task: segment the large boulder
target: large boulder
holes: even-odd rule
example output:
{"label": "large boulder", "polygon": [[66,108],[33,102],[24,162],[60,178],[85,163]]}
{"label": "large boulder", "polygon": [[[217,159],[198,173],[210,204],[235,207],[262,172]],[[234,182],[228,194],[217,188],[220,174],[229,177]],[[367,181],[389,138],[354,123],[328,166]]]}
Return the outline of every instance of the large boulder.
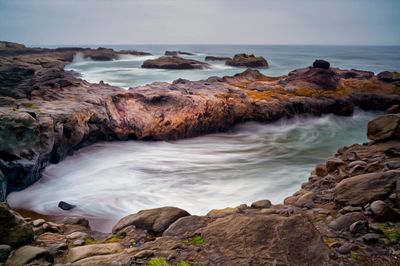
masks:
{"label": "large boulder", "polygon": [[[44,248],[33,246],[26,245],[28,246],[23,246],[18,249],[11,254],[6,263],[7,266],[16,266],[25,265],[33,261],[38,259],[43,258],[49,262],[52,262],[52,258],[49,254],[47,250]],[[34,264],[37,265],[41,265],[39,264]]]}
{"label": "large boulder", "polygon": [[128,226],[132,225],[138,228],[147,230],[152,231],[157,233],[161,233],[166,230],[169,226],[177,220],[182,217],[189,216],[190,214],[184,210],[178,208],[172,207],[163,207],[159,208],[151,209],[139,211],[138,213],[129,215],[121,219],[112,229],[113,233],[116,233],[122,229]]}
{"label": "large boulder", "polygon": [[34,234],[31,225],[24,221],[23,217],[17,213],[9,209],[6,203],[0,203],[0,243],[8,245],[12,247],[12,248],[16,248],[27,243],[31,242],[34,238]]}
{"label": "large boulder", "polygon": [[167,230],[164,231],[163,236],[183,236],[187,234],[189,235],[194,233],[194,232],[200,228],[205,227],[209,222],[213,220],[212,218],[205,216],[198,216],[192,215],[194,216],[186,216],[179,219],[169,226]]}
{"label": "large boulder", "polygon": [[344,231],[349,230],[350,226],[354,223],[360,221],[366,221],[366,219],[365,215],[361,212],[351,212],[343,215],[330,222],[328,226],[337,231]]}
{"label": "large boulder", "polygon": [[345,205],[361,205],[372,202],[372,201],[382,199],[388,196],[393,191],[395,187],[396,181],[400,176],[400,170],[391,170],[386,172],[380,173],[378,172],[359,175],[348,178],[343,180],[335,186],[334,191],[334,195],[335,201]]}
{"label": "large boulder", "polygon": [[261,56],[256,57],[252,53],[251,55],[245,54],[236,54],[233,58],[226,61],[226,65],[238,67],[252,67],[250,68],[259,67],[268,67],[268,63],[266,59]]}
{"label": "large boulder", "polygon": [[75,247],[70,249],[68,255],[68,261],[73,262],[81,260],[85,258],[94,256],[112,254],[121,252],[125,249],[118,243],[110,243],[106,244],[95,244],[79,247]]}
{"label": "large boulder", "polygon": [[247,215],[235,214],[218,219],[199,231],[205,243],[210,243],[216,247],[220,256],[215,255],[215,261],[212,261],[211,265],[327,265],[329,250],[325,245],[320,234],[309,221],[306,217],[299,215],[289,217],[285,217],[274,214],[270,215]]}
{"label": "large boulder", "polygon": [[316,68],[329,69],[330,67],[330,63],[327,61],[320,59],[318,59],[313,62],[313,67]]}
{"label": "large boulder", "polygon": [[379,116],[373,120],[369,121],[367,134],[369,139],[377,141],[393,138],[400,138],[400,131],[399,127],[400,123],[400,114],[384,114],[386,115]]}
{"label": "large boulder", "polygon": [[329,69],[316,67],[311,67],[307,68],[299,69],[289,72],[288,77],[279,82],[287,88],[285,89],[292,90],[297,88],[318,89],[335,89],[339,87],[340,83],[341,75],[334,70],[330,68]]}
{"label": "large boulder", "polygon": [[187,59],[176,56],[163,56],[156,59],[152,59],[146,60],[143,63],[141,67],[144,68],[149,68],[170,69],[201,69],[209,67],[206,63],[191,59]]}

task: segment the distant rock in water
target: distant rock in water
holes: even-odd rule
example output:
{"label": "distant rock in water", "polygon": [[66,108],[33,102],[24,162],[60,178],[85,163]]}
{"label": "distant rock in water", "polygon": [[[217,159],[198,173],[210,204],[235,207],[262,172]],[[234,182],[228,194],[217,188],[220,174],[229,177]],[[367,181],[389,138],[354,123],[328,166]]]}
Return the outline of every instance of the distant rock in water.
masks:
{"label": "distant rock in water", "polygon": [[141,56],[152,55],[151,53],[139,51],[133,50],[121,50],[117,53],[121,54],[125,54],[137,56]]}
{"label": "distant rock in water", "polygon": [[176,56],[163,56],[156,59],[151,59],[144,61],[141,67],[144,68],[149,68],[170,69],[200,69],[207,68],[209,65],[203,62],[202,62],[195,60],[190,59],[186,59]]}
{"label": "distant rock in water", "polygon": [[318,59],[313,62],[313,67],[316,68],[329,69],[330,67],[330,63],[327,61],[320,59]]}
{"label": "distant rock in water", "polygon": [[180,51],[166,51],[165,54],[166,56],[170,56],[185,55],[195,55],[192,53]]}
{"label": "distant rock in water", "polygon": [[221,61],[232,60],[232,58],[228,57],[211,56],[206,56],[205,59],[205,61]]}
{"label": "distant rock in water", "polygon": [[226,65],[240,67],[250,67],[254,68],[261,67],[268,67],[268,63],[266,59],[262,57],[261,56],[257,57],[252,54],[251,55],[245,54],[237,54],[231,59],[226,61]]}
{"label": "distant rock in water", "polygon": [[76,206],[63,201],[60,201],[58,205],[58,207],[62,209],[63,210],[70,210],[76,207]]}

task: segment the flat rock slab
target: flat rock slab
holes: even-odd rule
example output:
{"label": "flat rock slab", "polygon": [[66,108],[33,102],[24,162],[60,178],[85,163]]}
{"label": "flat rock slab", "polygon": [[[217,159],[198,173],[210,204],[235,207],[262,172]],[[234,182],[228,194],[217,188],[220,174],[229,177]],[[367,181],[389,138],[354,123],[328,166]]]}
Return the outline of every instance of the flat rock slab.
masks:
{"label": "flat rock slab", "polygon": [[68,260],[71,262],[76,262],[76,261],[84,259],[88,257],[118,253],[122,252],[125,249],[118,243],[110,243],[108,244],[96,244],[78,247],[71,248],[68,253]]}
{"label": "flat rock slab", "polygon": [[11,254],[6,263],[6,266],[19,266],[24,265],[34,260],[45,256],[49,254],[48,253],[46,249],[34,246],[32,246],[26,245],[28,246],[23,246],[18,249]]}

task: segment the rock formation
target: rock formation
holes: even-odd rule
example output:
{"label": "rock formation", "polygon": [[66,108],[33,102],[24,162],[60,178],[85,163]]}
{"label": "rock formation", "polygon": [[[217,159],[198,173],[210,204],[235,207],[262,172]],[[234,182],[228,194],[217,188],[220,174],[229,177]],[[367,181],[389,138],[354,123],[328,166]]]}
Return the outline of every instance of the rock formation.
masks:
{"label": "rock formation", "polygon": [[181,58],[183,57],[173,56],[163,56],[156,59],[149,59],[145,61],[144,61],[141,67],[144,68],[149,68],[170,69],[198,69],[207,68],[208,64],[196,60]]}
{"label": "rock formation", "polygon": [[233,58],[226,61],[226,65],[238,67],[260,68],[264,67],[268,67],[268,64],[266,59],[262,57],[261,56],[257,57],[252,54],[251,55],[245,54],[236,54]]}
{"label": "rock formation", "polygon": [[205,61],[223,61],[232,60],[232,58],[228,57],[211,56],[206,56],[205,59]]}

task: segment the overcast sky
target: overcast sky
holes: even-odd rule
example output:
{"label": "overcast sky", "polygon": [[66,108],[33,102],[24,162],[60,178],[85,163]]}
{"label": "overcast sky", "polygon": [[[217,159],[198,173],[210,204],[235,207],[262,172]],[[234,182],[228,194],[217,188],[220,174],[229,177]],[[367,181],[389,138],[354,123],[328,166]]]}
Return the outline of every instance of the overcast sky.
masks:
{"label": "overcast sky", "polygon": [[0,39],[31,44],[177,44],[359,44],[400,45],[400,0],[0,0]]}

